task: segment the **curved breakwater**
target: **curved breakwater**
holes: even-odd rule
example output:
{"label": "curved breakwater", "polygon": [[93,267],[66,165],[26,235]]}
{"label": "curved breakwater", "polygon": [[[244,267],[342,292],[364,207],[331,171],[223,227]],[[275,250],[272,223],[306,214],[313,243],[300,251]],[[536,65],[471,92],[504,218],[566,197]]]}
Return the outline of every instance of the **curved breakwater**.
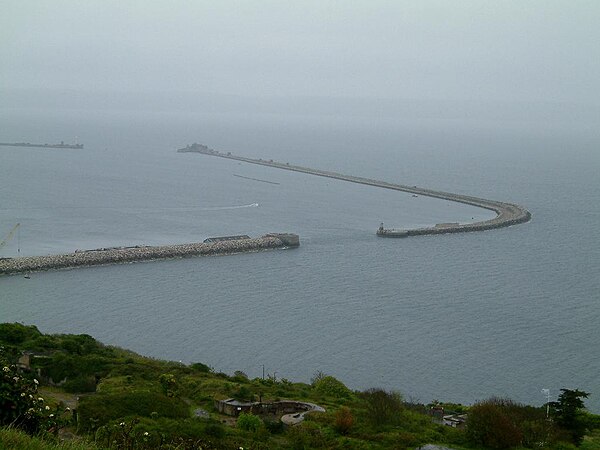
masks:
{"label": "curved breakwater", "polygon": [[146,246],[107,248],[94,250],[77,251],[73,253],[54,255],[10,258],[0,259],[0,274],[10,274],[69,268],[134,262],[152,260],[230,254],[280,248],[295,247],[299,246],[299,236],[292,234],[280,234],[275,233],[256,238],[236,239],[224,240],[208,243],[198,243],[158,246]]}
{"label": "curved breakwater", "polygon": [[[529,221],[531,217],[530,212],[522,206],[515,204],[484,199],[476,197],[399,184],[315,169],[267,160],[242,157],[227,153],[220,152],[199,144],[193,144],[176,151],[181,153],[190,152],[230,159],[287,170],[299,172],[387,189],[401,191],[413,194],[442,199],[474,206],[493,211],[498,215],[494,218],[484,221],[462,224],[455,223],[439,224],[434,227],[418,228],[398,231],[394,230],[387,230],[391,235],[414,236],[479,231],[501,228]],[[386,236],[385,232],[378,235]]]}

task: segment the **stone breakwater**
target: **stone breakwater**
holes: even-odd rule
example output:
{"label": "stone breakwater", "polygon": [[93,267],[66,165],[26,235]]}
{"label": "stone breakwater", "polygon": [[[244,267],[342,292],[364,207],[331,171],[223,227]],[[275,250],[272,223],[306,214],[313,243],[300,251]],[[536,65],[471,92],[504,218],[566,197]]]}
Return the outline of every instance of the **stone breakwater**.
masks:
{"label": "stone breakwater", "polygon": [[434,227],[400,230],[398,232],[406,233],[406,236],[431,235],[489,230],[527,222],[532,218],[530,212],[522,206],[516,204],[490,200],[476,197],[399,184],[315,169],[267,160],[242,157],[217,151],[200,144],[192,144],[177,151],[182,153],[190,152],[230,159],[255,164],[330,178],[387,189],[401,191],[413,194],[442,199],[474,206],[493,211],[498,215],[494,218],[484,221],[462,224],[455,223],[447,224],[439,224]]}
{"label": "stone breakwater", "polygon": [[0,274],[11,274],[80,267],[134,262],[200,256],[221,255],[281,248],[294,247],[299,246],[299,236],[292,234],[280,234],[274,233],[257,238],[221,241],[210,243],[198,243],[158,246],[144,246],[78,251],[72,253],[56,255],[23,257],[0,259]]}

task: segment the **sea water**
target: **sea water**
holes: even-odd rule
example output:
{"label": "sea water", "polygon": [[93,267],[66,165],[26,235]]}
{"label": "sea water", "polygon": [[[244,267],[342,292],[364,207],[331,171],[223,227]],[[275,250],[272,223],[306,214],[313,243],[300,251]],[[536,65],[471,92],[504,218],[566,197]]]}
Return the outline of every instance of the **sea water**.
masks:
{"label": "sea water", "polygon": [[[432,399],[468,403],[494,395],[532,404],[543,404],[542,388],[549,388],[554,398],[561,387],[580,388],[592,394],[586,404],[600,413],[600,331],[600,197],[598,135],[563,127],[531,127],[505,123],[447,121],[300,115],[125,111],[59,111],[5,108],[0,111],[1,141],[58,142],[77,136],[84,150],[0,147],[0,234],[3,238],[17,221],[21,225],[16,236],[0,250],[3,256],[50,254],[102,247],[197,242],[211,236],[289,232],[300,234],[301,247],[291,250],[97,267],[0,278],[0,321],[35,324],[45,333],[87,333],[107,344],[118,345],[149,356],[187,362],[203,362],[222,372],[241,370],[253,377],[266,373],[306,383],[317,370],[333,375],[355,390],[376,387],[399,390],[409,399],[428,403]],[[337,172],[522,204],[533,213],[531,223],[487,232],[392,239],[380,239],[374,234],[381,221],[389,228],[429,226],[442,222],[466,222],[489,219],[493,213],[466,205],[190,153],[180,154],[175,150],[194,141],[250,158],[263,158]]]}

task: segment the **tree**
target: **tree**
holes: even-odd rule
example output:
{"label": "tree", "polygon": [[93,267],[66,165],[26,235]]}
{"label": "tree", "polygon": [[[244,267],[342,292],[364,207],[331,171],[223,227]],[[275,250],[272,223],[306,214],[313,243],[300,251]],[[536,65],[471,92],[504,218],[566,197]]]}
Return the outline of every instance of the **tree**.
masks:
{"label": "tree", "polygon": [[587,421],[584,412],[584,398],[588,398],[589,393],[577,389],[573,390],[569,389],[561,389],[561,393],[558,398],[558,402],[551,402],[550,406],[552,409],[552,415],[557,424],[569,434],[573,443],[579,446],[583,440],[584,435],[587,428]]}

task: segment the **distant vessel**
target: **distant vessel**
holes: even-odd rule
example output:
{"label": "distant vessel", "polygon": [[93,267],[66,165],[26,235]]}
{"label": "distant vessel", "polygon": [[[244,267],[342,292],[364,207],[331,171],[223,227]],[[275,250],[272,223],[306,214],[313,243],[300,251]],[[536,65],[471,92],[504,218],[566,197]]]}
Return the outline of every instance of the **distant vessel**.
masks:
{"label": "distant vessel", "polygon": [[377,236],[384,237],[401,238],[410,236],[407,230],[385,229],[382,222],[381,222],[380,226],[377,231]]}
{"label": "distant vessel", "polygon": [[58,144],[36,144],[21,142],[23,143],[0,143],[0,146],[26,147],[45,148],[57,148],[78,149],[82,149],[84,148],[83,144],[66,144],[62,141]]}

